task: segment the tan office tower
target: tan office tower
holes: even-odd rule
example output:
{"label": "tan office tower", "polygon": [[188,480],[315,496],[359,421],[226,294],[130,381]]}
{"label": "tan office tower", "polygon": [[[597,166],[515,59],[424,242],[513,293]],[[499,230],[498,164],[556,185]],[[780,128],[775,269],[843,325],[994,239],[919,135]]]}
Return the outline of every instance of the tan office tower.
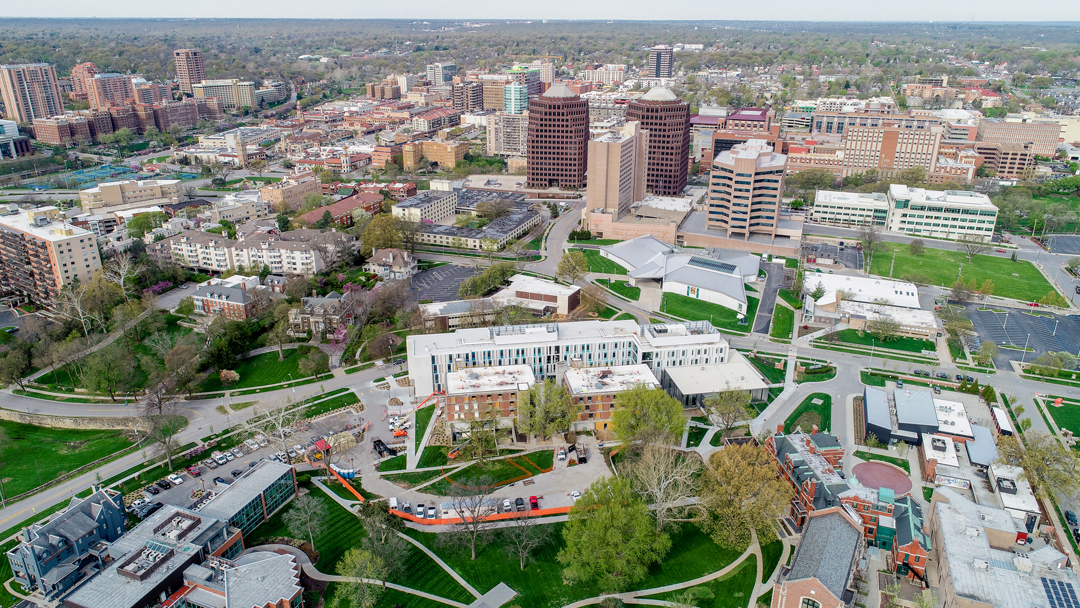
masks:
{"label": "tan office tower", "polygon": [[787,162],[786,155],[776,153],[766,140],[752,139],[721,153],[714,161],[710,181],[707,226],[712,229],[727,229],[729,239],[739,235],[747,240],[754,234],[762,234],[775,237],[779,218],[781,195]]}
{"label": "tan office tower", "polygon": [[646,77],[655,78],[668,78],[672,77],[673,71],[673,48],[667,45],[659,45],[649,50],[649,54],[646,72]]}
{"label": "tan office tower", "polygon": [[206,70],[202,51],[195,49],[179,49],[174,51],[174,56],[180,92],[193,95],[193,85],[197,84],[206,79]]}
{"label": "tan office tower", "polygon": [[626,122],[638,121],[649,134],[648,139],[649,151],[646,169],[646,186],[648,191],[659,196],[680,196],[687,182],[690,135],[690,112],[689,105],[676,97],[670,90],[664,87],[654,87],[642,97],[631,101],[627,107]]}
{"label": "tan office tower", "polygon": [[608,132],[588,142],[588,166],[589,186],[586,197],[586,218],[596,211],[612,215],[611,221],[617,221],[631,211],[632,204],[645,198],[647,158],[649,154],[651,134],[642,128],[639,122],[628,122],[621,129]]}
{"label": "tan office tower", "polygon": [[42,63],[34,64],[0,65],[0,92],[4,101],[6,118],[21,123],[28,123],[36,119],[43,119],[64,114],[59,85],[54,66]]}
{"label": "tan office tower", "polygon": [[588,101],[583,99],[564,84],[557,83],[542,95],[530,98],[528,107],[529,117],[527,151],[527,187],[544,189],[553,187],[574,188],[585,188],[589,133],[589,114]]}
{"label": "tan office tower", "polygon": [[130,77],[121,74],[109,73],[107,74],[98,74],[84,83],[87,88],[87,99],[92,109],[100,109],[124,106],[130,100],[136,98]]}

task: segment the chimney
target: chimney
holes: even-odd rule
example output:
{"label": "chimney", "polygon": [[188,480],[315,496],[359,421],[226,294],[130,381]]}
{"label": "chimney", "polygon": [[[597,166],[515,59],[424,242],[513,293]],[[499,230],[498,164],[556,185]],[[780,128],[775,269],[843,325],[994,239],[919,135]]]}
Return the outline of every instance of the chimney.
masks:
{"label": "chimney", "polygon": [[783,434],[784,430],[784,424],[778,424],[776,428],[776,434]]}

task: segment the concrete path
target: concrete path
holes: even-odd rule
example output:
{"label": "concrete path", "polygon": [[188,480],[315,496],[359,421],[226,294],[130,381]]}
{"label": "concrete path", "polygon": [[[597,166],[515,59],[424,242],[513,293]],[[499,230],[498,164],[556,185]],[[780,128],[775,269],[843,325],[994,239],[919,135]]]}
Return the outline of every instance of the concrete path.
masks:
{"label": "concrete path", "polygon": [[396,532],[396,534],[425,553],[472,595],[479,599],[482,595],[447,564],[433,552],[420,542],[400,532]]}
{"label": "concrete path", "polygon": [[316,478],[312,478],[312,482],[339,505],[353,513],[355,507],[360,504],[360,501],[346,499],[340,496],[328,487],[320,480]]}
{"label": "concrete path", "polygon": [[25,595],[14,590],[12,584],[14,580],[14,577],[3,582],[4,588],[14,597],[20,600],[26,601],[43,608],[52,608],[53,604],[41,599]]}
{"label": "concrete path", "polygon": [[499,584],[482,597],[472,604],[470,604],[470,608],[496,608],[509,602],[518,595],[517,592],[505,584],[500,582]]}

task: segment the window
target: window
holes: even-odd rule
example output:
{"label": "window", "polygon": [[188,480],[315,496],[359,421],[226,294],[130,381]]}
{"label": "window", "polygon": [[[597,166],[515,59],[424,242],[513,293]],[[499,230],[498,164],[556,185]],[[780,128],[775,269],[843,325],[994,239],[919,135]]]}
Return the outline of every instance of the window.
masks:
{"label": "window", "polygon": [[821,604],[811,598],[802,598],[800,604],[800,608],[821,608]]}

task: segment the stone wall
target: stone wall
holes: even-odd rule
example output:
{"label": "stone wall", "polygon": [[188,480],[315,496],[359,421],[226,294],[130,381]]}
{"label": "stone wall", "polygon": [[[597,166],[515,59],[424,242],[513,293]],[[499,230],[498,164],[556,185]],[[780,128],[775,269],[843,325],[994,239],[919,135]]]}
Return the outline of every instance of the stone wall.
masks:
{"label": "stone wall", "polygon": [[31,414],[5,409],[0,409],[0,419],[19,423],[52,428],[81,429],[138,429],[144,432],[148,431],[149,426],[146,420],[140,417],[94,417],[56,416],[37,414]]}

